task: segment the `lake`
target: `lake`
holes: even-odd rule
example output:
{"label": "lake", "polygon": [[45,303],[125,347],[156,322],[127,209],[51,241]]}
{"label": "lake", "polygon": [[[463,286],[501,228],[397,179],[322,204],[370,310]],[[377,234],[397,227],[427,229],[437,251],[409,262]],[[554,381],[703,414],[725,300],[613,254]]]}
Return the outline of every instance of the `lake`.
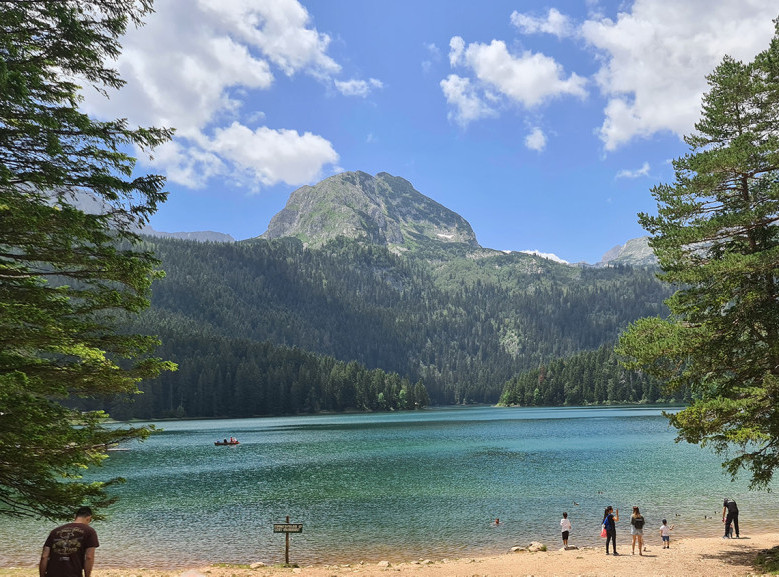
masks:
{"label": "lake", "polygon": [[[673,537],[722,535],[722,497],[732,497],[740,504],[741,532],[779,530],[779,506],[772,494],[748,491],[746,477],[733,482],[722,472],[720,457],[696,446],[674,443],[675,434],[658,408],[517,408],[467,407],[384,414],[356,414],[229,420],[176,421],[158,424],[165,429],[145,442],[125,445],[89,476],[95,478],[126,477],[127,483],[115,489],[121,500],[108,512],[110,520],[93,523],[99,534],[98,566],[159,567],[189,567],[211,563],[284,562],[284,535],[272,533],[273,523],[303,523],[303,533],[290,536],[290,561],[299,564],[391,560],[439,559],[500,553],[535,540],[560,548],[559,519],[565,510],[574,524],[569,544],[579,546],[602,545],[599,533],[604,506],[611,504],[619,508],[624,520],[618,525],[618,542],[628,544],[631,505],[638,504],[647,520],[647,541],[653,542],[663,516],[676,526]],[[36,564],[42,543],[53,524],[42,520],[0,520],[0,567]],[[231,447],[214,446],[214,441],[235,436],[241,444]]]}

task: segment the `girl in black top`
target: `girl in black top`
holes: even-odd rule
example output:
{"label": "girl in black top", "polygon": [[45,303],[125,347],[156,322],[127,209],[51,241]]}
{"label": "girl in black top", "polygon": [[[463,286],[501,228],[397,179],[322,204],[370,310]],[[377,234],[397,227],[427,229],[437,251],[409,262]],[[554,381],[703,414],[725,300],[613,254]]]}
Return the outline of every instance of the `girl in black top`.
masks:
{"label": "girl in black top", "polygon": [[619,521],[619,514],[618,509],[614,510],[613,506],[608,506],[604,512],[604,519],[603,523],[607,532],[606,543],[606,554],[609,554],[609,542],[612,542],[613,546],[613,555],[618,555],[616,548],[616,522]]}

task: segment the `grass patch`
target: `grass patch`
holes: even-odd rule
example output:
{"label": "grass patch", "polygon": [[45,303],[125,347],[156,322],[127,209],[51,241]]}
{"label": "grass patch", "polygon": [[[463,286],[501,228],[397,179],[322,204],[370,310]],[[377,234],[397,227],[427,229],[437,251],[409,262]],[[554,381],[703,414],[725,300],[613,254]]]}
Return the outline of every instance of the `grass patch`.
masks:
{"label": "grass patch", "polygon": [[765,550],[758,553],[754,564],[757,569],[764,573],[779,574],[779,545],[769,550]]}

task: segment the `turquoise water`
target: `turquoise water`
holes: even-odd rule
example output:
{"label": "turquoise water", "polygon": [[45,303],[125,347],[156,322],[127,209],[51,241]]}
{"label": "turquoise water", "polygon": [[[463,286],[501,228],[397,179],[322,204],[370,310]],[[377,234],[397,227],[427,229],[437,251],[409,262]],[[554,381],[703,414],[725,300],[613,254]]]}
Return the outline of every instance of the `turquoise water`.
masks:
{"label": "turquoise water", "polygon": [[[627,520],[632,504],[639,504],[647,520],[650,541],[663,516],[676,525],[675,537],[721,535],[721,498],[731,496],[740,504],[742,533],[779,529],[779,506],[772,494],[748,492],[746,478],[732,483],[722,471],[719,457],[697,447],[673,442],[674,432],[656,408],[505,408],[482,407],[431,410],[407,413],[171,422],[162,424],[165,430],[143,443],[129,445],[114,453],[95,477],[125,476],[127,482],[116,490],[122,500],[109,511],[110,520],[93,524],[99,533],[98,564],[137,567],[181,567],[209,563],[284,562],[284,536],[272,532],[272,524],[290,520],[304,525],[303,533],[291,536],[290,561],[298,564],[456,557],[504,552],[512,546],[538,540],[556,548],[560,545],[559,518],[567,510],[573,523],[570,545],[600,545],[599,527],[605,505],[612,504],[625,515],[617,539],[627,545]],[[35,565],[50,522],[0,520],[0,566]],[[235,435],[242,443],[234,447],[215,447],[213,441]],[[490,523],[500,517],[498,528]]]}

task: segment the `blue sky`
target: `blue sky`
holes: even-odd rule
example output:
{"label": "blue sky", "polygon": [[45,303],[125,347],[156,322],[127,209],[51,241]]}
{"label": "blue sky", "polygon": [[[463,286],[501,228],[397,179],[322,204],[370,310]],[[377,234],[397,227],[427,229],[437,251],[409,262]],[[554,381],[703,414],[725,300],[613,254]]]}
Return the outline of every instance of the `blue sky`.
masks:
{"label": "blue sky", "polygon": [[670,160],[687,152],[681,136],[694,130],[707,75],[726,53],[746,61],[768,46],[779,9],[764,0],[513,1],[495,0],[159,0],[143,28],[130,31],[123,40],[124,52],[115,64],[128,84],[108,100],[86,92],[84,108],[97,117],[126,117],[134,124],[176,127],[176,137],[149,158],[139,155],[139,170],[166,174],[171,198],[150,221],[155,229],[167,232],[213,230],[241,239],[260,235],[294,189],[343,171],[387,172],[408,179],[417,190],[468,219],[481,245],[500,250],[537,250],[573,262],[597,262],[608,249],[643,234],[635,214],[656,209],[649,191],[653,185],[674,180]]}

